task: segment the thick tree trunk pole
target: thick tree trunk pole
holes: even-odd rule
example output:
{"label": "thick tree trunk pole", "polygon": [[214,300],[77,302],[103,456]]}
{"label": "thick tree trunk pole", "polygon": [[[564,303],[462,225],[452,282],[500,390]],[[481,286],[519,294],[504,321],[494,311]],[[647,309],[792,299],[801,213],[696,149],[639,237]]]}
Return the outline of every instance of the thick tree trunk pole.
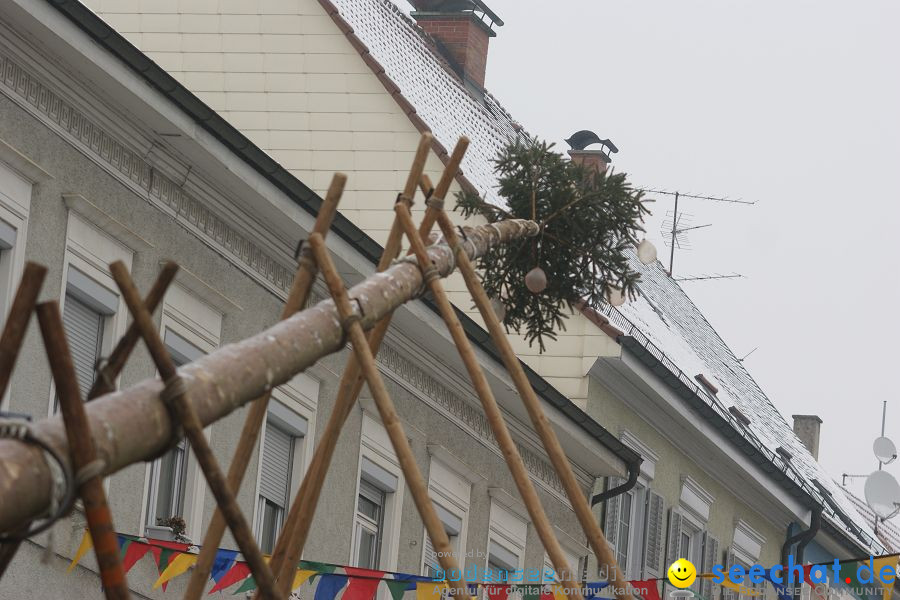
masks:
{"label": "thick tree trunk pole", "polygon": [[[574,577],[574,570],[567,562],[564,552],[558,541],[525,465],[510,433],[494,395],[456,313],[439,279],[435,278],[426,283],[445,322],[479,398],[492,432],[496,439],[528,512],[536,528],[542,543],[560,580],[566,589],[571,591],[570,598],[581,598],[579,583]],[[394,209],[420,265],[428,260],[426,248],[415,227],[408,209],[399,204]]]}
{"label": "thick tree trunk pole", "polygon": [[538,434],[555,470],[558,475],[591,547],[600,565],[608,566],[618,600],[633,600],[621,569],[617,566],[615,557],[597,522],[572,470],[571,466],[514,351],[497,316],[470,260],[471,256],[463,248],[471,239],[462,245],[449,217],[444,211],[438,215],[438,224],[449,246],[455,250],[459,269],[494,342],[524,404],[533,426]]}
{"label": "thick tree trunk pole", "polygon": [[[227,475],[228,487],[235,495],[239,489],[254,449],[257,444],[267,410],[271,392],[267,391],[252,402],[243,426]],[[211,573],[218,547],[224,534],[226,524],[222,509],[217,506],[206,532],[195,567],[183,600],[199,600],[203,594]],[[282,321],[288,318],[303,308],[307,300],[318,270],[305,243],[300,250],[298,268],[281,314]],[[312,230],[325,236],[330,228],[346,183],[347,177],[342,173],[335,173]],[[277,577],[277,568],[272,565],[273,576]]]}
{"label": "thick tree trunk pole", "polygon": [[[462,572],[452,550],[449,539],[428,492],[428,486],[419,469],[394,404],[390,397],[370,349],[363,330],[359,323],[360,314],[354,312],[344,285],[328,253],[321,236],[315,234],[309,238],[314,254],[335,302],[342,324],[351,344],[379,412],[382,423],[390,439],[405,479],[429,537],[433,541],[440,565],[447,573]],[[448,581],[455,598],[470,599],[466,583],[457,578],[455,584]],[[426,260],[425,273],[438,277],[437,273]]]}
{"label": "thick tree trunk pole", "polygon": [[110,265],[110,269],[162,379],[167,387],[168,403],[176,418],[182,426],[207,483],[232,532],[245,559],[249,565],[262,596],[267,600],[277,600],[274,578],[255,540],[250,526],[243,514],[209,445],[189,398],[175,364],[153,323],[151,315],[142,304],[138,290],[134,285],[124,263],[117,261]]}
{"label": "thick tree trunk pole", "polygon": [[[250,338],[224,347],[181,368],[192,402],[202,424],[206,426],[224,417],[271,388],[286,382],[321,358],[342,348],[343,335],[333,301],[326,300]],[[103,475],[108,475],[134,463],[151,459],[164,449],[171,436],[172,424],[160,396],[162,383],[153,377],[127,389],[103,396],[85,405],[97,453],[107,463]],[[49,467],[31,447],[16,440],[0,440],[0,456],[5,457],[0,466],[0,531],[8,531],[48,509],[51,478]],[[418,296],[422,286],[422,277],[416,264],[403,261],[353,287],[349,293],[358,300],[364,316],[360,324],[367,329],[402,304]],[[532,221],[510,220],[468,230],[466,249],[474,259],[496,245],[538,234],[538,226]],[[69,456],[65,431],[59,416],[34,424],[33,429],[63,454]],[[447,276],[454,268],[450,247],[435,244],[427,250],[442,276]]]}

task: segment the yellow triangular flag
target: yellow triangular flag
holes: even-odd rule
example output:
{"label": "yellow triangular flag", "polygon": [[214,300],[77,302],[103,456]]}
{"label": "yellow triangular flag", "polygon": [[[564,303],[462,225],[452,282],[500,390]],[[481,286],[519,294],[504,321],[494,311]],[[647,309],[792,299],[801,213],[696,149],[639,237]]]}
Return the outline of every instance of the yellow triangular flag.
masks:
{"label": "yellow triangular flag", "polygon": [[[896,571],[898,558],[896,556],[874,559],[873,564],[874,570],[873,577],[883,588],[883,600],[890,600],[894,586],[896,575]],[[889,567],[893,572],[890,582],[885,582],[881,576],[881,571],[883,567]]]}
{"label": "yellow triangular flag", "polygon": [[416,585],[416,600],[441,600],[442,596],[442,591],[449,588],[446,582],[435,583],[431,582],[418,582]]}
{"label": "yellow triangular flag", "polygon": [[317,571],[307,570],[297,570],[295,574],[291,589],[292,591],[297,589],[313,575]]}
{"label": "yellow triangular flag", "polygon": [[67,572],[71,572],[79,562],[84,555],[93,547],[93,543],[90,531],[86,529],[83,536],[78,549],[72,561],[67,570]]}
{"label": "yellow triangular flag", "polygon": [[153,585],[153,589],[158,589],[161,585],[182,574],[197,562],[198,554],[181,553],[176,556],[168,565]]}
{"label": "yellow triangular flag", "polygon": [[555,584],[551,586],[551,590],[555,600],[568,600],[568,598],[564,592],[564,586],[560,584]]}

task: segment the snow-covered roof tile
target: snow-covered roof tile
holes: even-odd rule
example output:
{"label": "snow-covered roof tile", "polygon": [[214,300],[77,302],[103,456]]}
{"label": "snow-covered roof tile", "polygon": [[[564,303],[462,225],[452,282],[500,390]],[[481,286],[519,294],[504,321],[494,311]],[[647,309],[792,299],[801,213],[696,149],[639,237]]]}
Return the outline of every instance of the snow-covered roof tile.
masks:
{"label": "snow-covered roof tile", "polygon": [[493,161],[500,149],[517,136],[516,124],[509,114],[489,93],[479,94],[469,91],[458,77],[449,70],[437,51],[433,41],[414,21],[389,0],[330,0],[338,13],[353,29],[353,34],[363,42],[372,56],[384,69],[387,76],[399,89],[401,94],[415,109],[416,113],[445,147],[452,148],[461,136],[467,136],[471,142],[462,164],[463,174],[476,190],[491,201],[497,201],[495,190],[496,180],[493,171]]}

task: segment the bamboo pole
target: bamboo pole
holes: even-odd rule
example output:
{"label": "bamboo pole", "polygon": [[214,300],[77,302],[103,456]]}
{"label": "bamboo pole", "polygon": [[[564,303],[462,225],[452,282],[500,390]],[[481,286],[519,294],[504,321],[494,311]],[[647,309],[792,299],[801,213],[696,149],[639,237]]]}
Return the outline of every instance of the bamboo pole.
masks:
{"label": "bamboo pole", "polygon": [[225,475],[219,466],[203,432],[203,428],[189,400],[188,395],[172,358],[154,325],[150,314],[146,309],[124,263],[117,261],[110,265],[110,271],[127,305],[165,385],[163,392],[164,398],[182,427],[214,497],[226,520],[245,559],[249,565],[261,594],[267,600],[276,600],[274,578],[255,540],[251,529],[227,483]]}
{"label": "bamboo pole", "polygon": [[[333,302],[325,300],[245,340],[227,345],[181,368],[193,404],[203,425],[211,424],[268,390],[289,380],[321,358],[342,348],[343,336]],[[156,378],[149,378],[129,388],[99,398],[85,405],[98,454],[107,459],[103,475],[109,475],[131,464],[151,459],[164,450],[171,438],[172,424],[165,406],[158,396],[163,384]],[[0,440],[0,453],[7,468],[0,470],[0,531],[7,531],[44,512],[48,508],[51,479],[49,467],[31,447],[18,440]],[[417,265],[399,260],[384,272],[369,277],[349,290],[363,313],[361,324],[367,330],[401,304],[420,295],[422,277]],[[533,221],[509,220],[467,230],[466,251],[476,258],[495,245],[538,234],[538,227]],[[64,456],[68,455],[65,431],[58,416],[36,422],[31,428]],[[455,269],[449,247],[439,244],[428,247],[429,255],[443,277]]]}
{"label": "bamboo pole", "polygon": [[[5,396],[13,368],[17,359],[32,314],[47,271],[45,267],[32,262],[26,262],[23,274],[15,295],[0,338],[0,400]],[[21,540],[0,544],[0,577],[2,577],[21,544]],[[30,519],[18,529],[22,532],[28,532],[31,523]]]}
{"label": "bamboo pole", "polygon": [[[228,472],[228,488],[236,493],[239,489],[254,449],[257,444],[268,406],[271,391],[266,391],[263,395],[251,402]],[[217,506],[207,529],[196,564],[183,600],[200,600],[210,576],[218,547],[222,539],[226,524],[222,510]],[[299,264],[287,299],[281,314],[281,321],[288,318],[303,308],[307,301],[317,270],[307,245],[303,244],[300,249]],[[343,173],[336,173],[333,178],[316,218],[313,231],[325,236],[330,228],[347,180]],[[272,573],[277,576],[277,567],[269,562]]]}
{"label": "bamboo pole", "polygon": [[[271,564],[278,575],[279,591],[284,592],[292,579],[291,572],[302,554],[328,468],[330,464],[340,431],[358,397],[364,382],[355,357],[351,353],[340,382],[334,408],[294,502],[287,523],[293,523],[293,527],[285,526],[284,531],[289,533],[290,537],[282,536],[276,545]],[[453,181],[469,143],[468,138],[461,136],[431,197],[443,199]],[[416,185],[421,176],[432,138],[423,135],[404,190],[399,200],[406,205],[411,204]],[[400,253],[403,233],[396,217],[377,268],[379,272],[384,271]],[[373,355],[377,354],[391,320],[391,313],[378,322],[367,338]],[[421,227],[421,236],[427,237],[437,217],[437,213],[429,202]]]}
{"label": "bamboo pole", "polygon": [[[37,305],[36,311],[59,401],[59,405],[65,424],[73,470],[79,478],[86,469],[100,471],[95,465],[97,454],[93,441],[92,432],[79,391],[78,383],[65,333],[58,302],[52,301]],[[78,484],[78,493],[82,500],[98,564],[105,597],[109,600],[128,600],[130,596],[124,570],[120,562],[118,540],[100,474],[91,474]]]}
{"label": "bamboo pole", "polygon": [[600,565],[608,565],[617,599],[622,600],[633,600],[623,573],[616,564],[615,556],[603,534],[580,487],[556,435],[542,408],[538,399],[493,309],[467,253],[463,248],[447,212],[440,212],[437,221],[447,243],[455,252],[456,264],[481,315],[521,398],[554,468],[558,475],[581,526]]}
{"label": "bamboo pole", "polygon": [[[383,425],[390,439],[408,487],[430,538],[433,542],[441,566],[447,572],[461,572],[444,527],[438,516],[428,492],[427,484],[419,469],[396,410],[378,369],[362,328],[359,323],[360,316],[353,311],[347,291],[328,253],[321,236],[314,234],[309,240],[316,260],[330,290],[343,326],[351,344],[379,412]],[[448,581],[455,598],[470,599],[465,582],[452,584]],[[439,276],[429,262],[426,277]]]}
{"label": "bamboo pole", "polygon": [[[557,573],[565,588],[574,592],[570,597],[578,598],[582,596],[571,566],[567,562],[565,554],[556,537],[516,445],[509,431],[502,413],[470,343],[451,303],[439,279],[426,277],[426,283],[455,344],[478,396],[493,434],[496,439],[531,519]],[[417,232],[408,208],[398,203],[395,211],[420,265],[428,265],[429,260],[424,242]]]}

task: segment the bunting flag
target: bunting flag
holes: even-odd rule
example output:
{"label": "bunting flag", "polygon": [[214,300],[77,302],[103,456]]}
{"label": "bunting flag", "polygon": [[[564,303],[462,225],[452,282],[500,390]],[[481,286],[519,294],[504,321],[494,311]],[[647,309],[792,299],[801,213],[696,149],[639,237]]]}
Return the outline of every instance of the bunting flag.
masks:
{"label": "bunting flag", "polygon": [[507,600],[510,592],[510,586],[508,585],[492,583],[486,583],[483,588],[488,599],[491,600]]}
{"label": "bunting flag", "polygon": [[393,573],[394,580],[385,580],[393,600],[401,600],[405,592],[416,589],[417,582],[433,581],[429,578],[422,576],[407,574]]}
{"label": "bunting flag", "polygon": [[548,584],[550,585],[545,585],[540,596],[540,600],[569,600],[564,592],[564,588],[562,584]]}
{"label": "bunting flag", "polygon": [[314,596],[314,600],[333,600],[349,581],[346,575],[324,574],[319,580]]}
{"label": "bunting flag", "polygon": [[[774,587],[779,600],[793,600],[793,596],[785,585],[784,583],[777,583],[772,579],[771,574],[772,569],[770,568],[764,571],[762,577],[771,583]],[[787,569],[781,568],[782,573]],[[782,575],[782,582],[784,578]]]}
{"label": "bunting flag", "polygon": [[656,579],[648,579],[646,580],[639,580],[629,581],[629,583],[632,587],[632,592],[640,596],[645,600],[661,600],[660,598],[657,581]]}
{"label": "bunting flag", "polygon": [[379,583],[385,572],[358,568],[345,567],[344,571],[350,577],[348,586],[342,597],[342,600],[372,600]]}
{"label": "bunting flag", "polygon": [[214,587],[210,590],[209,594],[221,591],[248,577],[251,571],[248,565],[243,562],[235,562],[234,564],[228,572],[221,576]]}
{"label": "bunting flag", "polygon": [[[185,552],[189,548],[188,544],[174,542],[156,541],[154,545],[150,548],[154,556],[158,572],[160,575],[165,571],[173,557],[178,554]],[[168,582],[164,582],[161,587],[165,592]]]}
{"label": "bunting flag", "polygon": [[[416,585],[416,600],[442,600],[444,590],[449,590],[449,585],[445,582],[435,582],[418,582]],[[315,600],[319,600],[317,597]]]}
{"label": "bunting flag", "polygon": [[164,571],[160,573],[159,577],[153,585],[153,589],[157,589],[163,584],[176,577],[184,573],[198,561],[198,554],[186,553],[180,553],[172,559]]}
{"label": "bunting flag", "polygon": [[217,583],[232,567],[238,554],[237,550],[219,549],[216,554],[211,571],[210,579]]}
{"label": "bunting flag", "polygon": [[83,536],[78,549],[72,561],[67,570],[67,572],[71,572],[84,556],[93,546],[93,542],[89,530],[85,529]]}
{"label": "bunting flag", "polygon": [[123,569],[126,573],[142,558],[152,549],[150,545],[134,541],[130,541],[125,550],[122,560]]}
{"label": "bunting flag", "polygon": [[318,572],[312,570],[308,570],[298,569],[295,574],[292,584],[291,591],[295,590],[308,580],[312,576]]}
{"label": "bunting flag", "polygon": [[599,595],[601,591],[611,584],[607,581],[600,581],[596,582],[592,582],[584,584],[584,597],[589,598],[593,598]]}

